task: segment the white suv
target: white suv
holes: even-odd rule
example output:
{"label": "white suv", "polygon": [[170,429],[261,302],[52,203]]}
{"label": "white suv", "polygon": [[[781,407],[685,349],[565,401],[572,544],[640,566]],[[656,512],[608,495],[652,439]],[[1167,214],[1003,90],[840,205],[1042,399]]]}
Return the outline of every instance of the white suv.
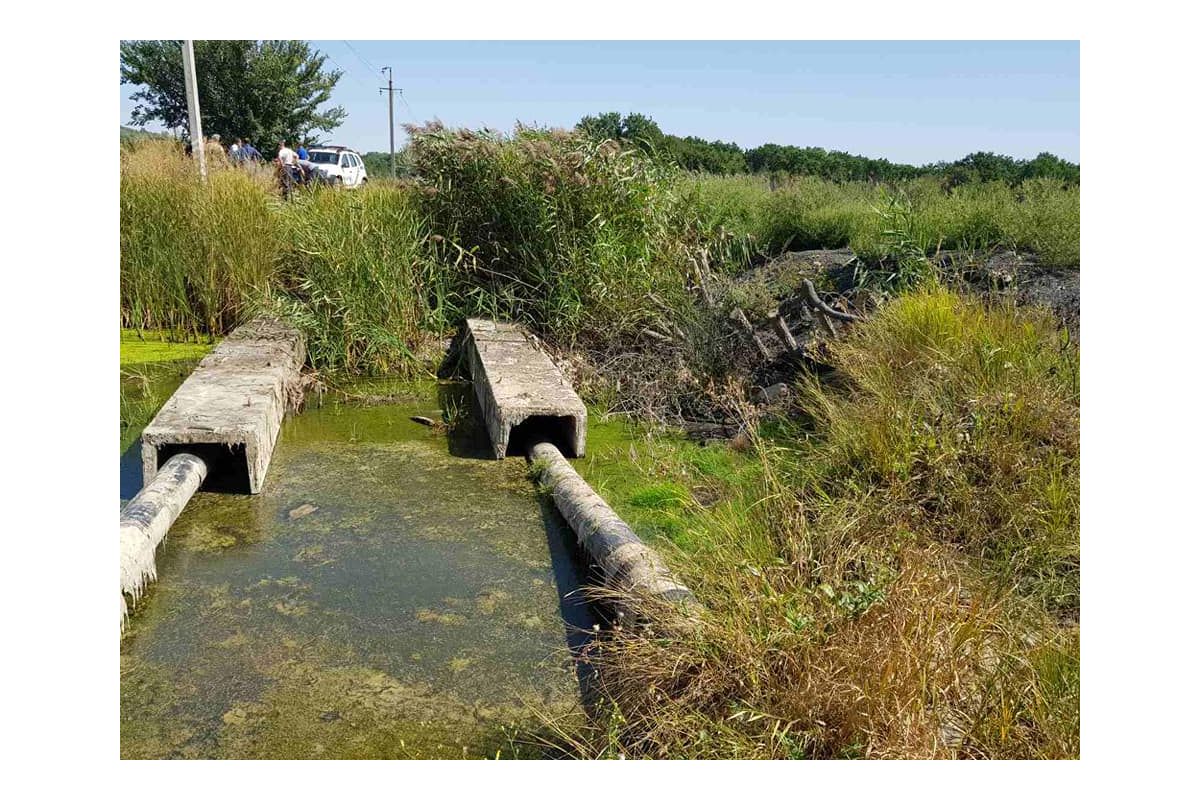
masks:
{"label": "white suv", "polygon": [[339,146],[308,148],[308,158],[328,181],[349,188],[358,187],[368,182],[367,173],[360,155],[355,151]]}

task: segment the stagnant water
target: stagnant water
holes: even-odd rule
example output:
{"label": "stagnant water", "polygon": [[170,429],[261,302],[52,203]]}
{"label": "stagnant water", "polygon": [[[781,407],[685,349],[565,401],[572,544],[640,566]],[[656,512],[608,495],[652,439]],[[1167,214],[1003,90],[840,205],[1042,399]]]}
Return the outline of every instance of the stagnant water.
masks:
{"label": "stagnant water", "polygon": [[[544,754],[535,743],[544,722],[580,712],[580,682],[569,649],[594,620],[576,591],[587,568],[578,561],[571,532],[545,500],[537,496],[521,459],[490,460],[478,425],[454,436],[409,420],[413,414],[441,420],[444,406],[458,415],[471,408],[469,387],[426,387],[408,400],[369,406],[323,402],[284,422],[262,495],[197,494],[157,554],[159,579],[135,609],[121,643],[121,751],[124,758],[358,758],[534,756]],[[122,433],[122,499],[132,496],[140,482],[136,434],[139,417]],[[167,397],[185,370],[151,371],[151,397]],[[122,383],[123,398],[144,395],[145,379]]]}

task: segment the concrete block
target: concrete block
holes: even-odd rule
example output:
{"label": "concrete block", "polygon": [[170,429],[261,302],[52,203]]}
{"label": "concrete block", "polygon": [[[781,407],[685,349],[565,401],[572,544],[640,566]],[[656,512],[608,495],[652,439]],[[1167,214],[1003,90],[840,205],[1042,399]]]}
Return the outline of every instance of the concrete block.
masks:
{"label": "concrete block", "polygon": [[268,318],[259,318],[236,329],[203,360],[143,431],[142,444],[144,483],[150,485],[162,464],[177,453],[191,453],[203,458],[210,468],[203,488],[254,493],[260,492],[286,408],[300,404],[300,371],[305,359],[304,339],[295,328]]}
{"label": "concrete block", "polygon": [[571,457],[582,457],[585,452],[587,425],[586,408],[569,383],[535,337],[521,325],[480,319],[468,319],[464,344],[466,357],[477,396],[497,459],[501,459],[510,454],[524,456],[528,447],[540,441],[551,441]]}

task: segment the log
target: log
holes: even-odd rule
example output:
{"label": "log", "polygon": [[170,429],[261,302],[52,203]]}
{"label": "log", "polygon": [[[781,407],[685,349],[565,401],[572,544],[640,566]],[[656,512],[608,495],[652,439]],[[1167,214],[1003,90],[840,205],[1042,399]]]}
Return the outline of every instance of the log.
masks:
{"label": "log", "polygon": [[733,318],[740,324],[742,328],[748,332],[761,356],[765,359],[770,360],[771,356],[770,352],[760,338],[742,309],[736,307],[732,313]]}
{"label": "log", "polygon": [[857,322],[862,320],[859,316],[838,311],[822,301],[817,292],[814,285],[810,279],[806,279],[802,282],[806,290],[808,299],[813,305],[827,316],[842,321]]}
{"label": "log", "polygon": [[782,314],[777,311],[769,316],[774,331],[782,343],[789,352],[793,352],[799,349],[798,345],[785,319]]}

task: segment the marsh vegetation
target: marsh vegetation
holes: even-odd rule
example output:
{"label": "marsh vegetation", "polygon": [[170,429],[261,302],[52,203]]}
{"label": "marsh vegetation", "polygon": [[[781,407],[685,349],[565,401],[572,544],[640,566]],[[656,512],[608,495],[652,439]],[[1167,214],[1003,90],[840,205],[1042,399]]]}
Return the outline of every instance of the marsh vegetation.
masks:
{"label": "marsh vegetation", "polygon": [[[445,342],[466,315],[496,316],[527,323],[554,349],[597,418],[580,472],[644,537],[654,542],[709,611],[695,636],[667,640],[608,630],[587,651],[602,679],[597,713],[538,720],[538,741],[576,756],[1076,758],[1079,746],[1079,345],[1050,313],[1001,295],[967,292],[938,256],[953,251],[956,270],[1001,250],[1016,251],[1046,270],[1079,270],[1079,186],[1050,178],[947,186],[926,177],[886,184],[692,175],[639,150],[575,133],[521,129],[509,136],[428,127],[411,130],[411,177],[394,185],[301,194],[285,204],[254,174],[220,170],[203,186],[170,141],[138,141],[122,151],[122,325],[211,339],[260,309],[281,314],[306,331],[312,367],[333,383],[358,375],[429,378],[439,369]],[[846,273],[804,272],[826,299],[865,318],[813,342],[802,359],[784,360],[787,394],[769,403],[751,403],[762,359],[730,313],[741,310],[752,323],[779,303],[778,286],[755,283],[752,269],[790,251],[847,247],[854,264]],[[730,440],[689,442],[670,429],[685,420],[714,421],[739,432]]]}

